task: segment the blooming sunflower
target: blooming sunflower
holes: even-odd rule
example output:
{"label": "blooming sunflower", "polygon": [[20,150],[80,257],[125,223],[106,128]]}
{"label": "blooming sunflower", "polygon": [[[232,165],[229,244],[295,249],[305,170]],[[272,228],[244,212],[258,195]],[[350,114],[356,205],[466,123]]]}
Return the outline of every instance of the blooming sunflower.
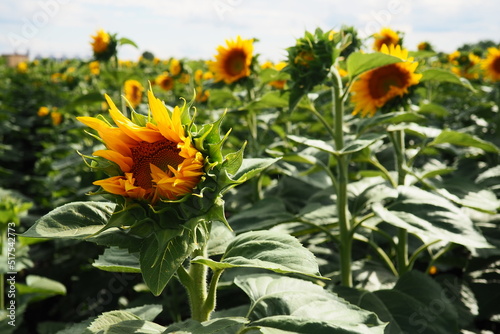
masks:
{"label": "blooming sunflower", "polygon": [[389,45],[391,46],[383,45],[380,52],[401,58],[403,62],[382,66],[366,72],[361,75],[352,85],[351,90],[353,94],[351,100],[355,105],[353,113],[355,115],[361,112],[362,116],[370,115],[373,116],[376,112],[377,108],[384,106],[386,102],[397,96],[402,96],[408,92],[408,87],[418,84],[422,75],[414,73],[419,63],[413,61],[413,57],[408,57],[408,51],[399,46]]}
{"label": "blooming sunflower", "polygon": [[133,108],[134,108],[138,105],[139,105],[142,99],[142,93],[144,90],[143,86],[136,80],[126,80],[124,84],[125,97],[130,103]]}
{"label": "blooming sunflower", "polygon": [[392,45],[398,45],[400,40],[399,36],[396,32],[391,29],[386,27],[387,28],[382,28],[378,33],[374,34],[374,38],[375,38],[373,46],[374,51],[381,51],[382,46],[385,45],[389,46]]}
{"label": "blooming sunflower", "polygon": [[215,57],[216,61],[208,61],[209,69],[215,74],[215,82],[223,81],[227,84],[230,84],[250,75],[251,71],[251,66],[253,55],[253,39],[244,40],[238,35],[236,40],[226,40],[227,47],[220,46],[216,49],[218,53]]}
{"label": "blooming sunflower", "polygon": [[179,60],[174,58],[170,60],[169,65],[169,72],[173,75],[171,76],[176,76],[180,74],[182,70],[182,66]]}
{"label": "blooming sunflower", "polygon": [[37,113],[37,114],[39,117],[43,117],[49,114],[50,112],[49,108],[45,106],[41,106],[43,107],[40,107]]}
{"label": "blooming sunflower", "polygon": [[163,90],[168,91],[172,90],[174,86],[174,79],[166,72],[160,75],[155,79],[155,83],[163,89]]}
{"label": "blooming sunflower", "polygon": [[484,72],[484,76],[488,78],[493,81],[500,81],[500,48],[490,47],[492,48],[488,48],[488,52],[486,57],[487,58],[481,61],[481,67]]}
{"label": "blooming sunflower", "polygon": [[99,75],[100,71],[100,65],[99,61],[93,61],[89,63],[89,67],[91,74],[95,75]]}
{"label": "blooming sunflower", "polygon": [[98,30],[95,36],[90,36],[93,40],[91,43],[92,48],[94,53],[97,54],[107,51],[109,45],[111,40],[110,35],[102,29]]}
{"label": "blooming sunflower", "polygon": [[177,106],[171,113],[165,106],[150,90],[148,94],[149,106],[152,116],[144,126],[137,125],[121,113],[107,94],[106,99],[110,107],[109,112],[117,128],[101,119],[92,117],[78,117],[79,121],[97,131],[107,148],[93,153],[94,155],[116,163],[119,167],[122,173],[103,180],[95,181],[94,184],[102,187],[106,192],[130,198],[149,201],[154,204],[160,199],[175,200],[184,195],[191,193],[199,182],[203,173],[204,157],[193,145],[191,137],[186,135],[181,122],[181,110]]}

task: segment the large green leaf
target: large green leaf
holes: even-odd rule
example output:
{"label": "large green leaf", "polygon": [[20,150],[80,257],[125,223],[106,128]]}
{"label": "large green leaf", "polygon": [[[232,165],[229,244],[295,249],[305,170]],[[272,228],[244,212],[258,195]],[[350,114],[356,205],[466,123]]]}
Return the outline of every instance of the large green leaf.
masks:
{"label": "large green leaf", "polygon": [[280,91],[271,91],[266,93],[261,97],[240,108],[240,109],[244,110],[251,109],[278,108],[284,108],[288,107],[289,94],[284,94]]}
{"label": "large green leaf", "polygon": [[434,69],[428,69],[422,72],[423,77],[419,80],[422,82],[428,81],[445,82],[456,84],[469,88],[470,90],[474,90],[469,81],[468,82],[465,78],[461,78],[455,74],[451,72],[446,70],[433,68]]}
{"label": "large green leaf", "polygon": [[383,207],[379,202],[372,205],[373,212],[382,220],[395,226],[406,229],[410,232],[419,235],[425,236],[432,239],[439,239],[460,244],[467,247],[480,248],[489,248],[491,246],[480,232],[476,230],[470,218],[462,211],[451,202],[442,197],[415,187],[410,187],[400,186],[398,189],[398,198],[387,208]]}
{"label": "large green leaf", "polygon": [[413,333],[438,334],[458,333],[458,317],[454,305],[456,301],[453,296],[446,294],[441,287],[428,276],[420,272],[412,271],[402,276],[392,290],[380,290],[372,292],[340,287],[334,288],[339,294],[351,302],[365,309],[375,312],[381,320],[389,322],[385,332],[387,334]]}
{"label": "large green leaf", "polygon": [[318,265],[314,256],[310,251],[303,247],[297,239],[289,235],[272,231],[255,231],[244,233],[236,237],[228,246],[220,262],[215,261],[207,258],[197,257],[191,262],[196,263],[204,264],[215,270],[242,267],[267,269],[279,273],[294,273],[301,274],[317,278],[322,278],[319,273]]}
{"label": "large green leaf", "polygon": [[443,130],[429,145],[451,144],[460,146],[473,147],[479,148],[487,152],[500,153],[500,149],[492,143],[483,140],[475,136],[465,133],[457,131],[449,130]]}
{"label": "large green leaf", "polygon": [[99,231],[109,220],[115,208],[115,204],[107,202],[73,202],[59,207],[53,210],[41,218],[23,234],[24,237],[45,238],[59,238],[84,239]]}
{"label": "large green leaf", "polygon": [[251,275],[236,277],[235,282],[249,297],[251,301],[248,317],[252,322],[248,326],[256,326],[269,327],[296,333],[382,333],[385,326],[374,313],[362,309],[346,301],[335,294],[325,290],[321,287],[305,280],[275,275]]}
{"label": "large green leaf", "polygon": [[196,247],[192,230],[184,229],[186,230],[164,230],[158,231],[153,235],[144,240],[143,246],[140,252],[140,267],[144,281],[154,295],[157,296],[161,293],[171,278],[176,272],[179,267],[184,261],[193,251]]}
{"label": "large green leaf", "polygon": [[249,158],[247,159],[243,159],[242,163],[238,171],[230,176],[230,179],[238,183],[242,183],[249,179],[253,177],[279,160],[281,158]]}
{"label": "large green leaf", "polygon": [[239,331],[247,322],[248,324],[248,319],[241,317],[229,317],[227,318],[223,318],[206,321],[202,323],[191,319],[177,324],[170,325],[164,333],[165,334],[171,333],[182,334],[230,334],[239,333]]}
{"label": "large green leaf", "polygon": [[142,320],[125,320],[109,326],[104,333],[109,334],[126,334],[130,333],[141,334],[163,334],[166,328],[162,326],[153,322]]}
{"label": "large green leaf", "polygon": [[295,216],[287,212],[285,204],[279,197],[267,197],[264,199],[257,202],[249,208],[236,213],[230,217],[229,222],[234,231],[240,233],[255,230],[261,230],[269,228],[284,222],[290,222]]}
{"label": "large green leaf", "polygon": [[351,79],[365,72],[379,67],[397,63],[402,61],[402,59],[397,57],[378,52],[369,54],[358,52],[353,52],[347,59],[347,70]]}
{"label": "large green leaf", "polygon": [[130,254],[127,249],[123,249],[116,247],[111,247],[105,249],[104,253],[97,258],[92,265],[102,270],[114,272],[121,272],[140,273],[139,254],[136,253]]}

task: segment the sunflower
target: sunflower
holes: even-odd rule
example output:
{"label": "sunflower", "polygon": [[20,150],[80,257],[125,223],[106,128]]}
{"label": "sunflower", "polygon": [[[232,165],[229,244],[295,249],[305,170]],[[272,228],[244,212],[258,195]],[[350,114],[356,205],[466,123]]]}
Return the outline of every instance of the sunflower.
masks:
{"label": "sunflower", "polygon": [[[268,61],[261,65],[262,70],[263,69],[270,69],[268,68],[274,69],[279,72],[280,71],[287,66],[287,62],[279,62],[275,64],[271,63],[273,62]],[[268,84],[278,89],[283,89],[286,83],[286,80],[275,80],[268,83]]]}
{"label": "sunflower", "polygon": [[163,89],[163,90],[168,91],[172,90],[174,86],[174,79],[166,72],[160,75],[155,79],[155,83]]}
{"label": "sunflower", "polygon": [[482,68],[484,72],[484,76],[488,78],[493,81],[500,81],[500,48],[490,47],[492,48],[488,48],[488,51],[486,59],[482,60],[481,64],[481,68]]}
{"label": "sunflower", "polygon": [[223,81],[227,84],[230,84],[250,75],[251,71],[251,66],[253,54],[253,39],[244,40],[238,35],[236,40],[226,40],[227,47],[220,46],[216,49],[218,53],[215,57],[216,61],[208,61],[209,69],[215,74],[215,82]]}
{"label": "sunflower", "polygon": [[191,193],[199,182],[203,173],[204,157],[193,145],[191,137],[186,135],[181,122],[181,110],[177,106],[171,113],[165,106],[150,90],[148,94],[149,106],[152,116],[143,126],[137,125],[121,113],[107,94],[106,99],[110,107],[109,112],[117,128],[101,119],[92,117],[78,117],[79,121],[97,131],[107,149],[95,151],[94,155],[108,160],[115,163],[121,170],[121,174],[102,180],[93,183],[102,187],[106,192],[130,198],[149,201],[153,204],[161,199],[168,200],[175,200],[184,195]]}
{"label": "sunflower", "polygon": [[419,63],[413,61],[413,57],[408,58],[408,51],[398,46],[391,45],[388,47],[384,44],[380,52],[401,58],[403,62],[382,66],[366,72],[361,75],[353,84],[351,90],[353,93],[351,100],[355,105],[353,113],[355,115],[361,112],[362,116],[370,115],[373,116],[376,112],[377,108],[384,106],[386,102],[397,96],[402,96],[408,92],[408,87],[418,84],[422,75],[414,73]]}
{"label": "sunflower", "polygon": [[41,106],[43,107],[40,107],[37,113],[38,116],[41,117],[47,116],[50,112],[49,108],[45,106]]}
{"label": "sunflower", "polygon": [[106,32],[104,30],[100,29],[101,30],[98,30],[95,36],[90,36],[93,40],[91,43],[93,51],[96,54],[102,53],[106,51],[107,51],[108,47],[110,43],[111,39],[110,35]]}
{"label": "sunflower", "polygon": [[124,84],[125,97],[130,103],[133,108],[134,108],[138,105],[139,105],[142,99],[142,93],[144,90],[143,86],[136,80],[126,80]]}
{"label": "sunflower", "polygon": [[382,28],[378,33],[374,34],[374,38],[375,38],[373,46],[374,51],[381,51],[382,46],[385,45],[389,46],[392,45],[398,45],[400,41],[400,37],[399,36],[396,32],[391,29],[386,27],[387,28]]}
{"label": "sunflower", "polygon": [[182,66],[179,60],[174,58],[172,58],[169,63],[169,72],[173,75],[171,76],[176,76],[180,74],[182,70]]}
{"label": "sunflower", "polygon": [[99,61],[93,61],[89,63],[89,67],[91,74],[95,75],[99,75],[100,71],[100,65]]}

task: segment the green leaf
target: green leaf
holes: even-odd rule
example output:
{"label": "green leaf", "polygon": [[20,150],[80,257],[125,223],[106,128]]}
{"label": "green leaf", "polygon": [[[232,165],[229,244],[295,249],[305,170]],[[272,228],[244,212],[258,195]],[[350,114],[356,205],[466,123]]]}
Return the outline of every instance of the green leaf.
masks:
{"label": "green leaf", "polygon": [[458,316],[453,304],[457,301],[449,298],[439,285],[426,275],[420,272],[412,271],[403,275],[392,290],[380,290],[371,292],[339,287],[335,288],[338,293],[363,308],[377,313],[381,320],[389,322],[385,332],[387,334],[413,333],[440,334],[459,333],[457,324]]}
{"label": "green leaf", "polygon": [[251,110],[271,108],[284,108],[288,107],[289,94],[284,94],[280,91],[271,91],[266,93],[261,97],[252,101],[245,106],[238,108],[241,110]]}
{"label": "green leaf", "polygon": [[282,276],[261,274],[257,275],[240,276],[235,279],[235,284],[243,290],[251,300],[251,304],[248,316],[252,321],[248,326],[258,326],[274,328],[295,333],[382,333],[385,326],[374,313],[361,309],[357,306],[349,303],[343,299],[319,286],[304,280]]}
{"label": "green leaf", "polygon": [[109,326],[105,332],[107,334],[124,334],[128,333],[147,334],[163,334],[166,328],[160,325],[153,322],[141,320],[125,320],[120,322],[113,325]]}
{"label": "green leaf", "polygon": [[221,269],[242,267],[267,269],[279,273],[295,273],[317,278],[325,278],[320,276],[318,265],[314,256],[310,251],[303,247],[297,239],[289,235],[277,232],[269,231],[256,231],[244,233],[236,237],[228,246],[220,262],[205,258],[197,257],[191,262],[196,263],[204,264],[215,270]]}
{"label": "green leaf", "polygon": [[385,137],[385,134],[379,134],[371,133],[362,136],[346,143],[344,147],[340,152],[340,155],[344,155],[354,153],[362,150],[367,147],[371,145],[375,142]]}
{"label": "green leaf", "polygon": [[179,267],[195,248],[192,233],[188,230],[161,230],[144,240],[140,255],[140,266],[144,281],[153,294],[156,296],[160,295],[163,290],[172,277],[176,272]]}
{"label": "green leaf", "polygon": [[425,117],[414,112],[402,111],[404,112],[379,113],[372,117],[361,118],[357,119],[356,125],[359,133],[367,132],[370,129],[377,126],[390,124],[391,125],[403,123],[418,122],[426,121]]}
{"label": "green leaf", "polygon": [[73,112],[76,107],[83,105],[88,105],[94,103],[101,103],[105,101],[105,99],[103,95],[99,92],[93,92],[79,96],[63,107],[63,109],[68,111],[69,112]]}
{"label": "green leaf", "polygon": [[347,59],[347,70],[349,75],[351,79],[369,70],[388,65],[400,62],[403,60],[397,57],[378,52],[369,54],[358,52],[353,52]]}
{"label": "green leaf", "polygon": [[424,114],[433,114],[439,117],[444,117],[448,115],[449,113],[447,109],[440,105],[432,103],[423,103],[419,105],[419,109],[418,112]]}
{"label": "green leaf", "polygon": [[92,235],[100,230],[108,221],[115,208],[115,204],[107,202],[75,202],[63,205],[53,210],[41,218],[21,236],[25,237],[42,238],[59,238],[82,239]]}
{"label": "green leaf", "polygon": [[21,295],[30,295],[26,298],[28,298],[30,302],[42,300],[56,295],[66,295],[66,287],[62,284],[54,280],[48,278],[35,275],[28,275],[26,278],[26,284],[16,283],[17,292]]}
{"label": "green leaf", "polygon": [[460,85],[465,87],[473,91],[475,90],[471,85],[469,81],[464,78],[462,78],[451,72],[446,70],[438,69],[429,69],[420,73],[424,76],[419,80],[422,82],[429,81],[446,82]]}
{"label": "green leaf", "polygon": [[381,203],[374,203],[372,207],[373,211],[379,218],[388,223],[398,227],[403,228],[417,235],[422,235],[432,239],[438,239],[463,245],[466,247],[479,248],[491,248],[491,246],[480,232],[475,229],[473,223],[467,215],[452,203],[446,199],[442,197],[415,187],[408,187],[400,186],[398,189],[398,198],[390,205],[388,209],[383,207]]}
{"label": "green leaf", "polygon": [[98,257],[98,259],[94,261],[93,266],[98,268],[102,270],[113,272],[119,272],[140,273],[139,254],[135,253],[134,254],[130,254],[127,249],[123,249],[116,247],[111,247],[105,249],[104,253]]}
{"label": "green leaf", "polygon": [[293,135],[289,135],[286,137],[295,142],[306,145],[310,147],[313,147],[325,152],[336,155],[339,153],[333,146],[326,142],[322,140],[313,139],[309,139],[304,137]]}
{"label": "green leaf", "polygon": [[454,145],[479,148],[487,152],[500,153],[500,149],[492,143],[483,140],[475,136],[466,133],[450,130],[443,130],[428,146],[434,146],[442,144],[450,144]]}
{"label": "green leaf", "polygon": [[230,176],[230,179],[234,182],[238,183],[242,183],[253,177],[279,160],[281,158],[250,158],[246,159],[243,159],[242,163],[238,171]]}
{"label": "green leaf", "polygon": [[139,48],[137,44],[131,40],[127,38],[120,38],[118,41],[119,45],[127,45],[127,44],[132,46],[136,48],[137,49]]}
{"label": "green leaf", "polygon": [[247,323],[248,323],[248,319],[241,317],[228,317],[226,318],[214,319],[201,323],[197,321],[189,319],[189,320],[183,322],[170,325],[164,333],[165,334],[171,333],[176,334],[229,334],[240,333],[240,329]]}
{"label": "green leaf", "polygon": [[141,320],[139,317],[129,312],[124,311],[120,310],[113,310],[115,311],[106,312],[97,317],[87,328],[86,332],[95,334],[106,333],[109,328],[114,325],[125,321],[132,320]]}
{"label": "green leaf", "polygon": [[229,222],[234,231],[238,233],[246,232],[252,230],[263,230],[284,222],[290,222],[294,217],[292,214],[287,212],[286,207],[281,198],[277,197],[266,197],[266,198],[256,203],[246,210],[239,211],[230,217]]}

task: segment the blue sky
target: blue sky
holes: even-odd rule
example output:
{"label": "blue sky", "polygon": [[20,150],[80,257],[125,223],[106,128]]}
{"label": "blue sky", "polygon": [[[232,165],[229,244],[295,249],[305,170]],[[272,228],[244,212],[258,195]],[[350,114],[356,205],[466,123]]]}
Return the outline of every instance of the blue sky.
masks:
{"label": "blue sky", "polygon": [[418,1],[404,0],[291,0],[285,1],[243,0],[17,0],[5,0],[0,3],[0,54],[29,51],[31,56],[60,56],[89,58],[91,54],[90,36],[101,28],[134,41],[139,45],[139,50],[127,45],[120,47],[119,56],[123,59],[137,59],[142,52],[150,51],[163,60],[172,57],[196,59],[212,59],[217,46],[223,44],[225,40],[240,35],[244,38],[258,38],[254,51],[260,54],[260,59],[277,61],[286,59],[286,48],[292,46],[297,38],[302,36],[305,30],[313,31],[317,26],[324,30],[337,29],[343,24],[356,27],[361,36],[368,36],[382,27],[387,26],[405,33],[404,45],[412,51],[420,41],[430,41],[438,51],[451,52],[463,44],[488,38],[500,44],[500,2],[496,0],[422,0]]}

